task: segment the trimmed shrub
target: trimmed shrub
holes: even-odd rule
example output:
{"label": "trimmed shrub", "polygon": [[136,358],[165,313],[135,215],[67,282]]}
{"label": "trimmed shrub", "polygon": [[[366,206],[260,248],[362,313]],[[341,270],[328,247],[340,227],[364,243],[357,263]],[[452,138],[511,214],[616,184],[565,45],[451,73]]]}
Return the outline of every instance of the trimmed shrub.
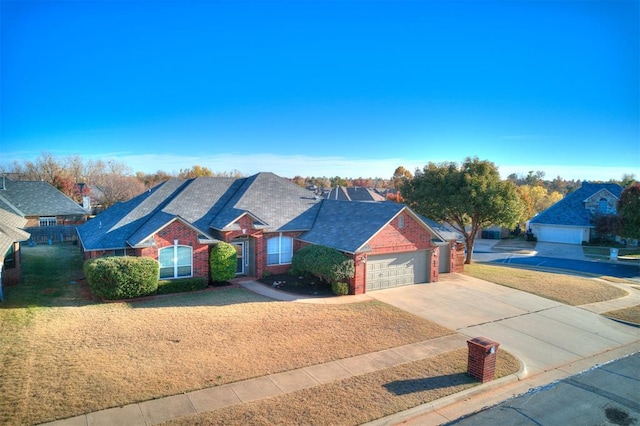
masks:
{"label": "trimmed shrub", "polygon": [[101,298],[110,300],[131,298],[154,294],[158,288],[159,264],[157,260],[146,257],[123,256],[125,257],[105,257],[87,260],[84,264],[83,268],[88,283],[94,294]]}
{"label": "trimmed shrub", "polygon": [[349,258],[339,251],[335,249],[323,246],[315,245],[310,245],[304,247],[293,255],[292,264],[292,269],[298,273],[308,272],[326,282],[341,282],[354,276],[355,272],[355,268],[353,260]]}
{"label": "trimmed shrub", "polygon": [[341,282],[332,282],[331,285],[332,292],[336,295],[340,296],[341,295],[347,295],[349,292],[349,286],[347,283]]}
{"label": "trimmed shrub", "polygon": [[205,278],[199,277],[195,277],[191,278],[187,278],[167,280],[159,280],[158,285],[157,294],[167,294],[172,293],[187,292],[205,289],[208,284]]}
{"label": "trimmed shrub", "polygon": [[213,246],[211,250],[209,262],[210,264],[210,275],[213,282],[221,282],[228,281],[235,278],[237,267],[237,253],[235,247],[231,244],[224,242],[220,242]]}

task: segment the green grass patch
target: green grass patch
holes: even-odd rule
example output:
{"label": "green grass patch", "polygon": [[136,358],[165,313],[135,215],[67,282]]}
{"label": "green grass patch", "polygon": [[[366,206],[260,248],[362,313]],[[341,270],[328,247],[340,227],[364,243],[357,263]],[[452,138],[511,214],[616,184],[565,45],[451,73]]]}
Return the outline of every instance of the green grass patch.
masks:
{"label": "green grass patch", "polygon": [[[583,251],[586,257],[606,258],[610,258],[610,251],[612,247],[594,246],[583,246]],[[640,247],[618,247],[618,258],[622,257],[632,259],[640,259]]]}

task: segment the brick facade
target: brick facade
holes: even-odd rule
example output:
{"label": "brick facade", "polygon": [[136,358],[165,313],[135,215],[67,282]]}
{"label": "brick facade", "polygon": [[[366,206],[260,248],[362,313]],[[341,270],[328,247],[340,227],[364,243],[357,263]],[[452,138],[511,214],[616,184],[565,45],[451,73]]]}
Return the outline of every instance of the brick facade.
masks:
{"label": "brick facade", "polygon": [[7,286],[16,285],[19,283],[21,275],[21,260],[20,243],[14,241],[13,246],[13,266],[9,268],[2,268],[2,281],[0,285]]}
{"label": "brick facade", "polygon": [[[86,216],[78,216],[76,215],[70,216],[56,215],[56,225],[81,225],[86,222]],[[35,227],[40,227],[40,216],[26,216],[27,222],[24,228]],[[48,217],[50,216],[42,215],[42,217]]]}
{"label": "brick facade", "polygon": [[464,272],[465,248],[465,244],[461,243],[458,243],[454,240],[450,242],[450,269],[449,267],[451,273],[460,273]]}
{"label": "brick facade", "polygon": [[[430,233],[410,215],[402,213],[379,231],[369,242],[371,249],[370,254],[377,254],[423,250],[432,248]],[[405,222],[401,228],[400,221]]]}
{"label": "brick facade", "polygon": [[[154,258],[158,260],[158,250],[166,247],[173,246],[176,239],[178,245],[191,246],[193,250],[192,276],[197,277],[202,277],[209,280],[209,245],[198,243],[198,233],[193,229],[182,222],[183,221],[176,220],[155,234],[153,238],[156,246],[153,250]],[[148,248],[144,254],[152,252]]]}
{"label": "brick facade", "polygon": [[366,260],[369,255],[373,255],[406,252],[421,250],[431,250],[430,257],[429,272],[430,282],[436,282],[438,278],[439,268],[438,248],[431,243],[431,235],[424,227],[409,214],[401,213],[378,232],[368,243],[371,250],[366,253],[356,253],[353,257],[355,265],[355,276],[349,282],[350,294],[364,294],[366,290]]}
{"label": "brick facade", "polygon": [[[420,250],[429,250],[429,276],[430,282],[438,281],[439,263],[439,248],[431,243],[431,235],[411,214],[401,213],[377,233],[368,243],[370,250],[366,253],[346,254],[354,260],[355,268],[355,276],[349,282],[351,294],[363,294],[366,290],[366,261],[368,255],[408,252]],[[155,246],[138,249],[127,249],[126,255],[144,256],[158,259],[158,249],[174,245],[174,240],[178,240],[178,244],[193,247],[193,276],[209,279],[209,258],[210,246],[198,243],[198,233],[180,220],[176,220],[152,236]],[[267,242],[269,238],[278,237],[280,233],[265,233],[260,229],[255,229],[253,218],[249,215],[244,215],[236,221],[238,230],[217,232],[215,237],[226,242],[243,241],[249,244],[248,256],[251,265],[248,269],[255,277],[262,277],[266,273],[274,274],[287,273],[291,268],[291,264],[267,265]],[[296,239],[302,232],[283,232],[282,236],[293,238],[293,253],[308,244]],[[114,255],[114,250],[109,251],[84,252],[85,259],[110,255]],[[452,258],[452,265],[456,264]]]}

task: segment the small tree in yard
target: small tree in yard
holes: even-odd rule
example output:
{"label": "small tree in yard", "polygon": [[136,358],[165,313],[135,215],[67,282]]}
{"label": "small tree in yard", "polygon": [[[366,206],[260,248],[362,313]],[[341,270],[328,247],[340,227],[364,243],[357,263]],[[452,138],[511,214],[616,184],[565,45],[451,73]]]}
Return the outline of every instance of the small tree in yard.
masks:
{"label": "small tree in yard", "polygon": [[453,228],[464,236],[467,249],[465,264],[471,263],[472,254],[476,233],[482,228],[492,225],[505,226],[511,228],[522,218],[524,206],[513,182],[501,180],[496,166],[491,162],[468,157],[459,167],[455,162],[437,164],[429,163],[421,170],[417,169],[413,179],[406,180],[400,191],[405,200],[414,210],[436,221],[449,223]]}
{"label": "small tree in yard", "polygon": [[235,277],[237,268],[237,253],[235,247],[231,244],[224,242],[220,242],[212,247],[209,260],[210,266],[210,275],[213,282],[223,282],[231,280]]}
{"label": "small tree in yard", "polygon": [[625,237],[636,238],[640,239],[640,183],[635,183],[624,189],[619,199],[617,207],[622,229],[621,232]]}

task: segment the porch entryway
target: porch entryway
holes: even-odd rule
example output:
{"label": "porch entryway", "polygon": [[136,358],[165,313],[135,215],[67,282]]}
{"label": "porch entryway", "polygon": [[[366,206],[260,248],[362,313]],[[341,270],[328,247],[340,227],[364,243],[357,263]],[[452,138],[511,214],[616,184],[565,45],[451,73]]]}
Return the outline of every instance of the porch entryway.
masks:
{"label": "porch entryway", "polygon": [[254,268],[252,264],[252,258],[253,246],[255,245],[251,239],[246,238],[242,239],[233,240],[231,243],[236,250],[237,256],[237,265],[236,274],[239,275],[249,275],[249,276],[254,274]]}

